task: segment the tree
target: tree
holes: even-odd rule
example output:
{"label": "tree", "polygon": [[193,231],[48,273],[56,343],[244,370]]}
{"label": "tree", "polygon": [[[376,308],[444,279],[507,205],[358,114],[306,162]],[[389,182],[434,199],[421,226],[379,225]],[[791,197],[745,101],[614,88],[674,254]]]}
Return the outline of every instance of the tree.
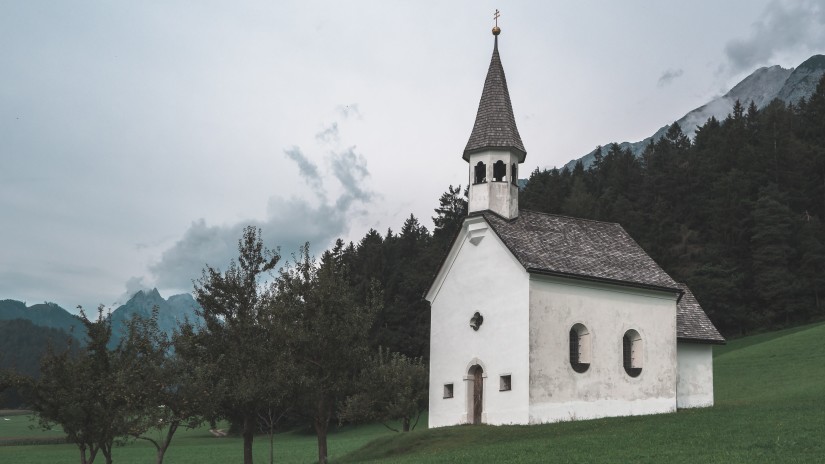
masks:
{"label": "tree", "polygon": [[441,195],[439,199],[439,207],[434,210],[437,215],[432,218],[434,226],[433,238],[437,242],[439,248],[445,249],[451,244],[450,242],[461,226],[468,210],[467,190],[466,188],[462,194],[461,185],[455,187],[449,185],[448,190]]}
{"label": "tree", "polygon": [[193,428],[203,422],[200,411],[208,409],[205,405],[211,403],[212,397],[204,392],[207,379],[208,366],[198,363],[191,363],[181,357],[186,348],[180,341],[184,338],[178,333],[173,341],[158,327],[158,308],[154,307],[149,318],[134,317],[128,321],[124,336],[118,347],[121,361],[119,367],[124,385],[130,390],[129,396],[136,400],[135,419],[129,432],[132,437],[150,442],[156,449],[156,463],[161,464],[175,434],[181,426]]}
{"label": "tree", "polygon": [[402,354],[380,349],[372,358],[367,367],[362,370],[359,381],[361,391],[349,397],[342,406],[339,416],[342,421],[378,421],[390,430],[399,431],[387,424],[391,421],[400,420],[403,433],[415,428],[422,410],[426,409],[428,401],[428,369],[422,358],[410,358]]}
{"label": "tree", "polygon": [[327,435],[330,421],[341,402],[354,391],[358,374],[363,368],[369,356],[369,333],[380,304],[381,294],[374,281],[366,301],[358,301],[346,275],[348,271],[338,253],[325,252],[318,263],[310,256],[308,243],[299,250],[293,262],[283,267],[276,282],[272,313],[285,322],[289,332],[288,349],[297,363],[299,386],[295,399],[312,421],[318,439],[318,461],[323,464],[327,462]]}
{"label": "tree", "polygon": [[262,406],[279,404],[284,395],[288,369],[287,354],[283,348],[284,336],[280,322],[269,310],[270,288],[263,278],[279,262],[280,254],[264,247],[260,230],[250,226],[245,228],[238,244],[239,255],[237,262],[233,259],[225,273],[208,265],[204,268],[202,278],[195,282],[194,295],[203,310],[197,313],[204,319],[204,326],[198,329],[184,325],[181,331],[191,337],[186,343],[190,345],[182,354],[191,362],[202,362],[215,368],[209,375],[212,390],[205,393],[217,398],[214,414],[225,417],[242,428],[244,464],[253,463],[252,445],[256,429],[258,413]]}
{"label": "tree", "polygon": [[57,353],[50,347],[41,361],[41,376],[36,380],[29,377],[19,377],[14,381],[23,393],[29,407],[36,413],[39,425],[45,429],[50,429],[56,424],[61,426],[67,435],[68,440],[79,448],[81,464],[92,464],[99,452],[103,454],[107,464],[112,463],[112,447],[119,438],[127,436],[139,411],[139,407],[124,380],[124,372],[120,367],[126,356],[123,350],[110,351],[106,348],[112,334],[110,321],[100,306],[97,321],[90,321],[80,307],[81,321],[86,330],[87,344],[78,356],[71,356],[72,346]]}
{"label": "tree", "polygon": [[773,183],[761,189],[759,198],[752,212],[755,230],[751,238],[755,295],[756,294],[764,317],[770,321],[776,321],[787,325],[790,321],[795,309],[797,290],[797,279],[790,266],[793,251],[791,244],[793,236],[793,219],[790,211],[783,202],[784,198]]}

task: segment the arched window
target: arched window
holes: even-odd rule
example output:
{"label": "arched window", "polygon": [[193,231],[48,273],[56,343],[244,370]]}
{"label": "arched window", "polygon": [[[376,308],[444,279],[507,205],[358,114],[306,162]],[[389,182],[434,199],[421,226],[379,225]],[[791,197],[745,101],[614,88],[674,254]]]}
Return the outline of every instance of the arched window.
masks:
{"label": "arched window", "polygon": [[503,161],[499,160],[500,161],[495,162],[493,168],[493,181],[497,182],[501,182],[505,181],[506,173],[506,165]]}
{"label": "arched window", "polygon": [[583,324],[577,323],[570,330],[569,334],[570,354],[570,364],[575,372],[582,373],[588,370],[590,363],[591,346],[590,339],[590,335],[588,329]]}
{"label": "arched window", "polygon": [[631,329],[626,332],[623,337],[623,362],[624,368],[628,375],[632,377],[638,377],[642,371],[643,351],[642,339],[637,331]]}
{"label": "arched window", "polygon": [[516,163],[512,163],[511,168],[511,181],[514,185],[518,186],[517,165]]}
{"label": "arched window", "polygon": [[474,183],[479,184],[477,183],[482,183],[486,182],[486,166],[483,162],[479,161],[476,165],[474,169]]}

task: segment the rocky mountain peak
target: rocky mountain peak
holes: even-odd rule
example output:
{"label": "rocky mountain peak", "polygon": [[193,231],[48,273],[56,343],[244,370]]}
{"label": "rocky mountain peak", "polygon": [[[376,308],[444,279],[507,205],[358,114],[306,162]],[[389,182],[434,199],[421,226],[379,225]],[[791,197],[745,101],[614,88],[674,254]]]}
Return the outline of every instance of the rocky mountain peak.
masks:
{"label": "rocky mountain peak", "polygon": [[[722,121],[730,112],[738,99],[745,108],[753,101],[758,108],[763,108],[776,98],[788,103],[797,103],[802,97],[807,98],[814,93],[818,82],[825,71],[825,55],[814,55],[795,68],[787,69],[777,65],[759,68],[734,86],[730,91],[691,111],[675,121],[687,136],[693,138],[697,127],[703,125],[711,116]],[[640,156],[650,141],[659,141],[670,127],[668,123],[651,136],[639,142],[623,142],[618,145],[623,149],[629,148],[635,156]],[[572,170],[580,159],[586,169],[593,163],[595,150],[580,158],[572,160],[564,166]],[[610,143],[601,145],[607,147]]]}

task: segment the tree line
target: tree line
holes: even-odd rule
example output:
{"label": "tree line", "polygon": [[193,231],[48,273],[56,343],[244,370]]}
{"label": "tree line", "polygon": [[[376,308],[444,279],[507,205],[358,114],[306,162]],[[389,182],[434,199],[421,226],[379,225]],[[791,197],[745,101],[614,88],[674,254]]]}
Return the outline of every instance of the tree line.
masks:
{"label": "tree line", "polygon": [[597,149],[595,162],[586,169],[580,162],[574,169],[534,170],[520,198],[521,207],[533,210],[620,223],[639,244],[676,280],[687,283],[722,334],[732,336],[819,320],[825,315],[825,156],[825,77],[811,97],[789,105],[777,99],[760,110],[751,102],[746,108],[739,100],[724,121],[711,118],[698,129],[692,142],[675,123],[661,140],[649,144],[639,159],[615,144]]}

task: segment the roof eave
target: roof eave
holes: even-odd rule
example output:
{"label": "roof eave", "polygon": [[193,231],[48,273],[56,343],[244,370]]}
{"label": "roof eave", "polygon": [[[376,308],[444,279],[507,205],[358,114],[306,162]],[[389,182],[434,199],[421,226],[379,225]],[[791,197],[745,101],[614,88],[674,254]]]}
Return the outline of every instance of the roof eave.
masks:
{"label": "roof eave", "polygon": [[528,273],[558,277],[569,278],[579,280],[631,287],[650,290],[659,291],[676,294],[680,299],[683,293],[681,289],[642,283],[638,282],[628,281],[569,273],[555,271],[532,267],[525,267]]}
{"label": "roof eave", "polygon": [[700,344],[723,345],[727,345],[727,341],[724,338],[720,340],[720,339],[701,338],[685,337],[677,337],[677,342]]}
{"label": "roof eave", "polygon": [[509,151],[515,153],[518,157],[519,163],[523,163],[526,158],[526,151],[522,149],[515,146],[488,146],[484,147],[469,149],[465,149],[463,155],[463,159],[468,162],[470,155],[486,151],[500,150],[501,151]]}

